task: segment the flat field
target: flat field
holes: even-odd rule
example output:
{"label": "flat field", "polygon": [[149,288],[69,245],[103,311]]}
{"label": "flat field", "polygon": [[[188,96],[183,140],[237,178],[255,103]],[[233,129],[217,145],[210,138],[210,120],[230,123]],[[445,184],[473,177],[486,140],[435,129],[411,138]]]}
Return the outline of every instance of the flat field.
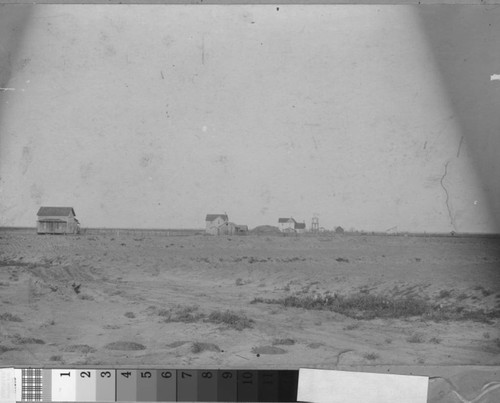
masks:
{"label": "flat field", "polygon": [[[54,367],[75,365],[156,366],[203,368],[358,368],[363,370],[400,367],[408,373],[417,368],[500,365],[500,240],[487,238],[366,236],[242,236],[216,237],[200,235],[187,236],[97,235],[62,236],[10,233],[0,232],[0,362],[4,365],[49,365]],[[455,402],[449,389],[438,401]],[[483,379],[472,389],[480,390],[487,380]]]}

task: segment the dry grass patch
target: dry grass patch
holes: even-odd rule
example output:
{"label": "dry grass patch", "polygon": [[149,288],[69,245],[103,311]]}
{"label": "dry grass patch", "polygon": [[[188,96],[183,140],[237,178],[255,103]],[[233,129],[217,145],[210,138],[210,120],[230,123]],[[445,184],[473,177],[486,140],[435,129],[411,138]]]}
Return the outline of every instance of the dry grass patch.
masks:
{"label": "dry grass patch", "polygon": [[123,341],[119,341],[115,342],[109,343],[103,347],[110,350],[129,351],[143,350],[147,348],[143,345],[139,343]]}
{"label": "dry grass patch", "polygon": [[195,354],[202,353],[200,352],[207,351],[211,351],[218,352],[222,351],[218,348],[220,347],[212,343],[194,342],[191,347],[191,352]]}
{"label": "dry grass patch", "polygon": [[15,322],[22,322],[22,319],[17,316],[7,312],[7,313],[0,314],[0,320]]}
{"label": "dry grass patch", "polygon": [[73,345],[67,346],[62,349],[65,352],[76,352],[84,354],[92,353],[96,352],[96,349],[92,347],[85,344],[81,345]]}
{"label": "dry grass patch", "polygon": [[188,343],[190,342],[186,341],[176,341],[167,345],[167,347],[172,348],[176,348]]}
{"label": "dry grass patch", "polygon": [[262,346],[258,347],[253,347],[251,351],[252,353],[257,354],[271,354],[269,355],[278,354],[285,354],[287,351],[281,348],[274,346]]}
{"label": "dry grass patch", "polygon": [[23,337],[18,334],[15,334],[10,337],[13,344],[21,345],[28,344],[46,344],[43,340],[35,338],[29,337]]}
{"label": "dry grass patch", "polygon": [[369,353],[365,353],[363,356],[365,359],[373,361],[373,360],[377,360],[379,357],[380,356],[376,353],[373,352]]}
{"label": "dry grass patch", "polygon": [[290,338],[286,338],[282,339],[274,339],[272,344],[275,345],[293,345],[295,344],[295,340]]}
{"label": "dry grass patch", "polygon": [[253,298],[252,303],[278,304],[285,307],[301,308],[308,310],[330,310],[351,318],[368,320],[378,318],[401,318],[420,317],[420,319],[438,321],[453,320],[457,321],[468,320],[492,324],[493,320],[500,317],[500,310],[496,310],[487,312],[481,309],[471,310],[456,306],[444,307],[437,304],[433,304],[426,300],[410,296],[402,297],[394,297],[364,293],[358,293],[347,295],[330,295],[326,293],[322,295],[290,296],[278,299]]}
{"label": "dry grass patch", "polygon": [[176,322],[191,323],[196,322],[203,318],[205,315],[199,312],[198,311],[199,307],[197,305],[187,306],[178,305],[173,308],[168,310],[160,310],[159,315],[165,318],[165,322]]}
{"label": "dry grass patch", "polygon": [[354,330],[359,328],[360,327],[360,323],[358,322],[356,322],[345,326],[343,329],[346,330]]}
{"label": "dry grass patch", "polygon": [[437,337],[432,337],[429,341],[430,343],[435,344],[440,344],[442,340],[443,339],[441,339]]}
{"label": "dry grass patch", "polygon": [[254,321],[250,319],[242,312],[238,313],[230,310],[224,311],[214,311],[208,316],[207,321],[212,323],[219,324],[224,324],[233,329],[240,331],[246,328],[251,328]]}
{"label": "dry grass patch", "polygon": [[425,340],[424,335],[420,333],[414,333],[407,338],[406,337],[407,342],[412,343],[423,343]]}

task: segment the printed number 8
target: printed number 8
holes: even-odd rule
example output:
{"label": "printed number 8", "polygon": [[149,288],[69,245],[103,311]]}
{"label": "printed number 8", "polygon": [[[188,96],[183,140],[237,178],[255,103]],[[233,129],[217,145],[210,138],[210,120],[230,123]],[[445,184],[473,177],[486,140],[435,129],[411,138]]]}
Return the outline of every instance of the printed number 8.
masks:
{"label": "printed number 8", "polygon": [[208,378],[208,379],[212,378],[212,373],[210,372],[202,372],[202,377],[204,378]]}

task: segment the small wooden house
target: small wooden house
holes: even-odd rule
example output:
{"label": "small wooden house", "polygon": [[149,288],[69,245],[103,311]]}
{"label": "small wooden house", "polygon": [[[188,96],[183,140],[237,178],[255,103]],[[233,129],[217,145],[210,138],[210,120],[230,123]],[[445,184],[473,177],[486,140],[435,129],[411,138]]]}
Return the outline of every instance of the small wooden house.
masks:
{"label": "small wooden house", "polygon": [[41,207],[37,214],[37,234],[74,234],[79,233],[80,226],[78,220],[76,219],[74,209],[71,207]]}
{"label": "small wooden house", "polygon": [[219,235],[220,230],[218,229],[223,225],[224,225],[228,222],[228,218],[227,214],[207,214],[206,219],[206,233],[208,234],[215,235]]}

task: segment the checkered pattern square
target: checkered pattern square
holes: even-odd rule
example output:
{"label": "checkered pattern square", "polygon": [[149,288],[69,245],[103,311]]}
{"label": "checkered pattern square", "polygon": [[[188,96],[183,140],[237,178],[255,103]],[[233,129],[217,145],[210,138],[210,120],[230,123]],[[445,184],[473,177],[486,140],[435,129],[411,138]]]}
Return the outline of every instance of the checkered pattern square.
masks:
{"label": "checkered pattern square", "polygon": [[42,401],[42,369],[22,369],[22,396],[22,401]]}

